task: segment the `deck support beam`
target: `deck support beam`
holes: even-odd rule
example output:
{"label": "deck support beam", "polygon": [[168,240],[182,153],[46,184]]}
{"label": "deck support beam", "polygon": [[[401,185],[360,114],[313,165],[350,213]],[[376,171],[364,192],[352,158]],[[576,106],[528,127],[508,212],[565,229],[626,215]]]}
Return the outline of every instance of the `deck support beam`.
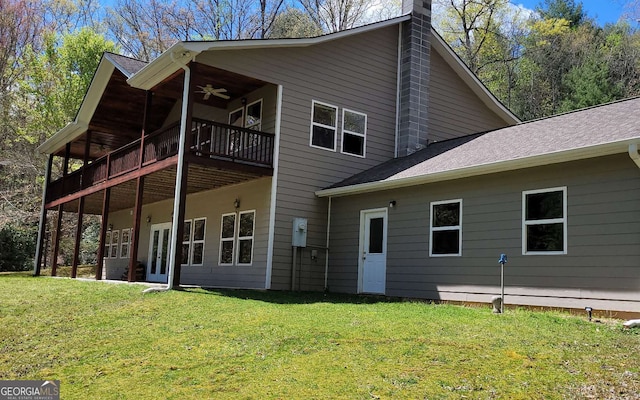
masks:
{"label": "deck support beam", "polygon": [[105,255],[104,252],[105,246],[106,234],[108,227],[108,222],[109,208],[111,188],[106,188],[104,191],[103,197],[102,214],[100,232],[99,245],[97,257],[97,263],[95,280],[101,280],[103,272],[104,266],[104,259]]}
{"label": "deck support beam", "polygon": [[133,212],[133,219],[132,230],[130,234],[131,244],[129,250],[129,257],[128,282],[135,282],[136,278],[137,256],[139,244],[139,237],[142,208],[144,184],[144,177],[141,176],[137,178],[136,185],[136,193],[135,204]]}
{"label": "deck support beam", "polygon": [[81,197],[79,200],[77,221],[75,237],[74,250],[72,264],[71,274],[71,278],[77,278],[77,269],[79,261],[79,254],[82,235],[82,230],[84,211],[85,197]]}
{"label": "deck support beam", "polygon": [[56,276],[57,274],[58,258],[59,252],[60,234],[63,216],[63,204],[58,205],[58,214],[56,224],[56,228],[54,234],[53,247],[51,276]]}
{"label": "deck support beam", "polygon": [[[53,154],[50,154],[48,158],[43,186],[41,206],[41,211],[39,223],[36,247],[36,253],[34,259],[34,276],[40,276],[42,264],[43,256],[46,252],[46,245],[45,247],[46,238],[45,234],[46,230],[47,208],[45,207],[48,187],[51,179],[51,172],[53,160]],[[45,264],[46,266],[46,256],[44,256]]]}

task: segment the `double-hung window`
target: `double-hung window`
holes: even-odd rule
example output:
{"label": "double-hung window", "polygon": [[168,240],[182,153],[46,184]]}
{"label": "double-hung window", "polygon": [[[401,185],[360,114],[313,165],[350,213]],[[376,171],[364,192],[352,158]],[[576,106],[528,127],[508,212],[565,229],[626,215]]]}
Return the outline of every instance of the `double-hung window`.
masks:
{"label": "double-hung window", "polygon": [[523,191],[523,217],[522,232],[523,238],[522,242],[523,254],[567,254],[567,187],[562,187],[527,191]]}
{"label": "double-hung window", "polygon": [[181,264],[184,265],[199,266],[203,265],[204,255],[205,232],[206,228],[206,218],[198,218],[196,219],[184,221],[184,225],[182,247],[182,259]]}
{"label": "double-hung window", "polygon": [[343,109],[342,120],[342,145],[341,152],[347,154],[363,157],[365,157],[367,116],[365,114],[354,111]]}
{"label": "double-hung window", "polygon": [[190,264],[196,266],[203,265],[204,255],[205,234],[206,228],[206,218],[193,219],[193,229],[191,239],[191,245],[192,249],[190,261]]}
{"label": "double-hung window", "polygon": [[111,234],[111,243],[110,254],[110,258],[117,258],[118,254],[119,240],[120,237],[119,230],[113,230]]}
{"label": "double-hung window", "polygon": [[239,213],[238,230],[238,250],[237,265],[251,265],[252,263],[254,237],[255,217],[255,211],[245,211]]}
{"label": "double-hung window", "polygon": [[190,256],[191,248],[191,238],[192,224],[192,220],[184,220],[183,231],[182,249],[181,256],[181,265],[188,265]]}
{"label": "double-hung window", "polygon": [[246,110],[246,114],[245,127],[251,129],[259,131],[261,130],[262,114],[262,99],[260,99],[247,105]]}
{"label": "double-hung window", "polygon": [[132,229],[122,229],[122,235],[120,247],[120,258],[129,258],[129,251],[131,240],[131,233]]}
{"label": "double-hung window", "polygon": [[111,248],[111,241],[112,233],[111,231],[107,231],[105,236],[103,252],[103,258],[110,258]]}
{"label": "double-hung window", "polygon": [[317,147],[334,151],[336,150],[337,134],[337,124],[338,108],[334,106],[313,100],[312,105],[312,113],[311,134],[310,145],[313,147]]}
{"label": "double-hung window", "polygon": [[219,265],[233,265],[234,255],[236,224],[236,213],[222,214],[221,225],[220,254]]}
{"label": "double-hung window", "polygon": [[462,256],[462,199],[453,200],[432,202],[430,206],[430,256]]}
{"label": "double-hung window", "polygon": [[219,265],[238,265],[247,266],[252,264],[253,257],[255,222],[255,210],[245,211],[235,213],[223,214],[221,224],[220,251],[220,256]]}

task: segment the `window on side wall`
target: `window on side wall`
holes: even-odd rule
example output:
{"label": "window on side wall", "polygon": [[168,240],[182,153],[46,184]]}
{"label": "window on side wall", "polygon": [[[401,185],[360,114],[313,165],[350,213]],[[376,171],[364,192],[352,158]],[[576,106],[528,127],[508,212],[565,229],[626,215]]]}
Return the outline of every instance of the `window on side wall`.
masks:
{"label": "window on side wall", "polygon": [[110,258],[117,258],[118,256],[119,239],[120,235],[119,234],[119,230],[113,230],[111,234],[111,241]]}
{"label": "window on side wall", "polygon": [[522,242],[523,254],[567,254],[567,187],[562,187],[527,191],[523,191],[523,224],[522,229],[523,238]]}
{"label": "window on side wall", "polygon": [[342,145],[341,152],[347,154],[353,155],[361,157],[365,157],[366,137],[367,115],[365,114],[354,111],[343,109],[342,128]]}
{"label": "window on side wall", "polygon": [[254,130],[261,131],[262,113],[262,99],[261,99],[247,105],[246,110],[246,116],[245,127]]}
{"label": "window on side wall", "polygon": [[219,265],[233,265],[234,256],[236,219],[236,213],[222,214],[221,225],[220,250]]}
{"label": "window on side wall", "polygon": [[244,211],[239,213],[238,230],[238,254],[237,265],[251,265],[252,261],[254,237],[255,219],[255,211]]}
{"label": "window on side wall", "polygon": [[188,265],[191,251],[191,246],[192,224],[192,220],[184,220],[183,231],[182,249],[181,256],[181,265]]}
{"label": "window on side wall", "polygon": [[462,256],[462,199],[452,200],[432,202],[430,206],[430,256]]}
{"label": "window on side wall", "polygon": [[337,115],[338,109],[334,106],[313,100],[312,103],[312,111],[311,132],[310,145],[313,147],[321,148],[333,151],[336,151],[337,133]]}
{"label": "window on side wall", "polygon": [[110,258],[111,240],[111,231],[107,231],[105,236],[103,252],[103,258]]}
{"label": "window on side wall", "polygon": [[182,260],[181,265],[199,266],[203,265],[204,257],[204,249],[206,225],[206,218],[198,218],[191,220],[185,220],[184,223],[182,247],[182,252],[181,256]]}
{"label": "window on side wall", "polygon": [[204,257],[205,231],[206,233],[206,218],[193,219],[193,225],[192,238],[191,242],[192,246],[191,261],[190,260],[191,265],[198,266],[203,265]]}
{"label": "window on side wall", "polygon": [[129,251],[131,240],[131,229],[123,229],[122,232],[122,238],[120,246],[120,258],[129,258]]}

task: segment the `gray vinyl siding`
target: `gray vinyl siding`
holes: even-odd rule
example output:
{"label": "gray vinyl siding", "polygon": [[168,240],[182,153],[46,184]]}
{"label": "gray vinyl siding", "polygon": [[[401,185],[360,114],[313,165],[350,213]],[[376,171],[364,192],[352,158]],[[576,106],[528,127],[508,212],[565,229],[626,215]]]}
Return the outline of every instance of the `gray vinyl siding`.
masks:
{"label": "gray vinyl siding", "polygon": [[[206,218],[204,266],[181,266],[181,283],[215,287],[264,288],[266,275],[271,178],[263,178],[257,180],[209,191],[197,193],[187,196],[185,218],[190,219]],[[237,211],[255,210],[255,221],[253,261],[251,266],[218,266],[219,254],[221,215],[235,211],[233,202],[236,198],[240,200],[240,207]],[[172,200],[143,205],[138,260],[148,266],[148,259],[151,225],[170,222],[173,204]],[[128,259],[105,259],[107,279],[119,279],[126,268]],[[109,224],[113,224],[113,229],[118,230],[131,227],[132,223],[131,209],[109,214]],[[151,216],[151,223],[146,222],[147,216]]]}
{"label": "gray vinyl siding", "polygon": [[431,71],[429,91],[430,95],[429,108],[429,142],[444,140],[469,134],[491,130],[507,126],[505,122],[492,111],[476,96],[465,82],[452,70],[441,56],[432,48],[431,55]]}
{"label": "gray vinyl siding", "polygon": [[[490,297],[500,292],[500,269],[497,261],[501,253],[507,253],[509,260],[505,268],[506,304],[580,308],[590,305],[593,309],[640,312],[640,172],[626,154],[444,182],[333,199],[330,254],[329,286],[332,291],[353,292],[357,290],[358,266],[359,210],[388,206],[389,200],[396,200],[397,206],[389,210],[386,295],[444,300],[489,302]],[[522,255],[522,191],[567,186],[568,250],[567,255]],[[459,199],[463,199],[462,218],[462,257],[429,257],[429,204],[433,201]]]}
{"label": "gray vinyl siding", "polygon": [[[292,219],[296,217],[308,218],[309,233],[307,242],[309,246],[325,247],[326,241],[326,220],[327,200],[315,198],[315,191],[394,157],[395,136],[397,63],[397,25],[308,47],[246,50],[238,51],[216,51],[199,56],[197,61],[257,78],[283,86],[282,111],[272,283],[272,289],[289,289],[291,285],[292,251],[291,242]],[[309,147],[312,99],[338,107],[338,143],[336,152]],[[367,114],[366,159],[340,153],[341,115],[344,108]],[[318,260],[312,261],[310,255],[312,248],[303,250],[299,279],[300,288],[304,290],[318,290],[324,287],[324,253],[320,249]]]}
{"label": "gray vinyl siding", "polygon": [[[318,290],[324,287],[324,263],[322,255],[316,261],[310,258],[311,245],[322,249],[326,244],[327,200],[315,198],[314,192],[394,157],[395,147],[398,47],[398,26],[392,26],[307,47],[230,50],[206,52],[197,57],[197,61],[269,82],[283,87],[273,265],[271,285],[272,289],[289,289],[291,285],[292,253],[291,240],[292,220],[297,217],[308,218],[308,249],[304,250],[301,259],[299,287],[304,290]],[[506,125],[486,107],[433,50],[431,69],[433,76],[430,90],[434,99],[430,104],[430,118],[436,122],[428,128],[435,133],[430,140],[437,140]],[[338,107],[337,147],[336,152],[310,147],[311,108],[313,99]],[[340,153],[342,113],[343,108],[367,114],[366,159]]]}

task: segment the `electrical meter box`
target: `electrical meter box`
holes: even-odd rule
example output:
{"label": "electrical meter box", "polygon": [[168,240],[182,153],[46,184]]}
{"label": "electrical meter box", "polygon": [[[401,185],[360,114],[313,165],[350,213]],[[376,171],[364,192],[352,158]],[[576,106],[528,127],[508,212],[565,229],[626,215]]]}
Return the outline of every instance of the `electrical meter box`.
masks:
{"label": "electrical meter box", "polygon": [[307,235],[307,218],[293,218],[292,241],[292,246],[299,247],[306,247]]}

